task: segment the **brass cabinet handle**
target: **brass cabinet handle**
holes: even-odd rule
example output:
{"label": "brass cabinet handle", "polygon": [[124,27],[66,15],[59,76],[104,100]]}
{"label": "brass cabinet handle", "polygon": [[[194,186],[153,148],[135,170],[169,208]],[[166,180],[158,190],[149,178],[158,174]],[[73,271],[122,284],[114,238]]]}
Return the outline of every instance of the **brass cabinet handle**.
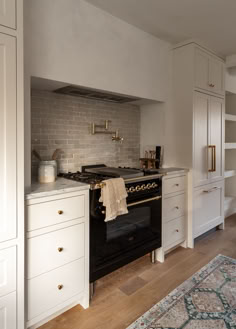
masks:
{"label": "brass cabinet handle", "polygon": [[62,290],[63,286],[61,283],[59,286],[58,284],[58,290]]}
{"label": "brass cabinet handle", "polygon": [[208,190],[203,190],[204,193],[210,193],[216,190],[220,189],[220,187],[214,187]]}
{"label": "brass cabinet handle", "polygon": [[211,87],[215,87],[215,85],[211,83],[208,85]]}
{"label": "brass cabinet handle", "polygon": [[207,170],[209,171],[207,172],[215,172],[216,170],[216,145],[210,145],[209,144],[208,149],[211,149],[212,153],[211,154],[211,168]]}
{"label": "brass cabinet handle", "polygon": [[63,213],[62,209],[61,211],[60,209],[58,212],[59,215],[62,215]]}
{"label": "brass cabinet handle", "polygon": [[177,228],[176,230],[177,234],[179,231]]}
{"label": "brass cabinet handle", "polygon": [[179,210],[179,206],[176,206],[175,209]]}
{"label": "brass cabinet handle", "polygon": [[178,183],[174,185],[177,187],[180,185]]}
{"label": "brass cabinet handle", "polygon": [[63,250],[62,246],[61,248],[60,246],[58,249],[59,252],[62,252]]}

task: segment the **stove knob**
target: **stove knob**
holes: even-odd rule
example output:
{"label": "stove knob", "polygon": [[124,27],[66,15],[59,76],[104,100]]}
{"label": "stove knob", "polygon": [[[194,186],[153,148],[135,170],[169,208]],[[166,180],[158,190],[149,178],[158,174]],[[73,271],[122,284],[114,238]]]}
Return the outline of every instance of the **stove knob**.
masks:
{"label": "stove knob", "polygon": [[152,185],[150,184],[152,183],[148,183],[146,186],[146,189],[150,189]]}
{"label": "stove knob", "polygon": [[140,191],[141,189],[139,185],[137,185],[135,189],[136,191]]}
{"label": "stove knob", "polygon": [[141,185],[140,189],[143,190],[147,189],[146,188],[146,185],[144,184],[142,185]]}
{"label": "stove knob", "polygon": [[158,183],[157,185],[154,181],[154,183],[152,183],[152,188],[154,188],[158,186]]}
{"label": "stove knob", "polygon": [[131,193],[135,192],[135,188],[133,186],[129,188],[129,192]]}

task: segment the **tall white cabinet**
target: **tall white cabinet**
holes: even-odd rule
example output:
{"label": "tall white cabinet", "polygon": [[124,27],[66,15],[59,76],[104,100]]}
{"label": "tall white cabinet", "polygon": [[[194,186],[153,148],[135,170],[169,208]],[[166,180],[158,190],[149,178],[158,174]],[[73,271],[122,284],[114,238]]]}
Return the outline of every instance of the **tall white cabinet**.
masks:
{"label": "tall white cabinet", "polygon": [[166,154],[166,164],[172,166],[178,166],[190,168],[189,178],[188,199],[188,246],[193,247],[195,238],[220,224],[223,229],[224,219],[224,117],[225,105],[224,74],[225,66],[224,61],[210,51],[199,45],[193,42],[189,43],[180,45],[173,49],[173,106],[167,111],[166,118],[168,121],[168,129],[165,156]]}
{"label": "tall white cabinet", "polygon": [[23,139],[23,71],[23,4],[21,0],[0,0],[0,154],[0,207],[1,211],[0,220],[0,329],[24,329],[24,186]]}

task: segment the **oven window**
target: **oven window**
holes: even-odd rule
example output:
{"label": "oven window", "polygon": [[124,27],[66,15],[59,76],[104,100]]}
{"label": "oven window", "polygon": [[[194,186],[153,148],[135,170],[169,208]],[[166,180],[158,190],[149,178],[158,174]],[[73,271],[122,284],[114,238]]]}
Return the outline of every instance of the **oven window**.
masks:
{"label": "oven window", "polygon": [[107,241],[118,239],[118,238],[127,236],[142,229],[150,227],[151,223],[151,208],[149,207],[140,207],[138,208],[130,209],[128,214],[122,215],[111,221],[107,222],[107,228],[106,232],[107,236],[106,237]]}

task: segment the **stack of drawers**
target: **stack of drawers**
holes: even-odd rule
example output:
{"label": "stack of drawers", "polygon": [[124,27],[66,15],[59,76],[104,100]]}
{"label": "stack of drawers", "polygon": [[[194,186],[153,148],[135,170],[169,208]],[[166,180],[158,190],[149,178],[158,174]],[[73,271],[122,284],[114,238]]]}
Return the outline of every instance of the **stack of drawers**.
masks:
{"label": "stack of drawers", "polygon": [[16,269],[16,247],[12,245],[12,247],[0,250],[0,328],[7,328],[12,329],[16,328]]}
{"label": "stack of drawers", "polygon": [[88,308],[89,296],[88,255],[88,191],[81,191],[54,196],[28,200],[27,205],[27,220],[28,224],[27,255],[28,264],[27,269],[28,295],[28,327],[37,323],[41,324],[53,314],[60,312],[70,305],[79,303]]}
{"label": "stack of drawers", "polygon": [[163,262],[164,260],[164,254],[169,250],[185,242],[186,238],[187,214],[187,176],[182,174],[183,175],[168,175],[163,178],[162,208],[162,247],[157,252],[157,260]]}

